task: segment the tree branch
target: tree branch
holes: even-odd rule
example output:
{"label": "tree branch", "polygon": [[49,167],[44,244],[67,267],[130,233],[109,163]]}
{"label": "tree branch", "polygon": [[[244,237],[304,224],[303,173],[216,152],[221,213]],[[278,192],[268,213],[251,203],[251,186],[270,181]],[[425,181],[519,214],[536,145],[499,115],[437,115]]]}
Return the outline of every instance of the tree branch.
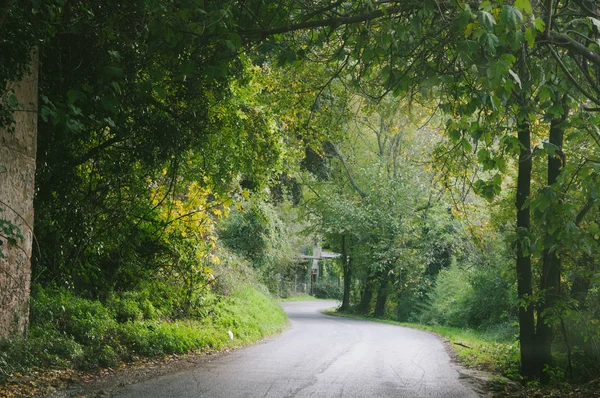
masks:
{"label": "tree branch", "polygon": [[333,145],[332,144],[332,149],[333,149],[336,156],[341,162],[350,183],[355,190],[363,200],[367,196],[365,192],[360,188],[353,178],[345,161],[339,152],[337,148]]}
{"label": "tree branch", "polygon": [[402,10],[402,8],[398,6],[390,7],[386,10],[376,10],[370,13],[360,15],[335,18],[331,18],[311,21],[307,21],[269,29],[253,29],[240,32],[240,36],[248,38],[257,38],[255,37],[265,38],[274,35],[315,28],[326,27],[336,27],[342,25],[347,25],[369,21],[388,15],[392,15]]}
{"label": "tree branch", "polygon": [[592,51],[587,47],[579,42],[575,40],[566,34],[552,31],[549,31],[547,37],[550,42],[555,45],[569,50],[581,55],[597,66],[600,66],[600,55]]}

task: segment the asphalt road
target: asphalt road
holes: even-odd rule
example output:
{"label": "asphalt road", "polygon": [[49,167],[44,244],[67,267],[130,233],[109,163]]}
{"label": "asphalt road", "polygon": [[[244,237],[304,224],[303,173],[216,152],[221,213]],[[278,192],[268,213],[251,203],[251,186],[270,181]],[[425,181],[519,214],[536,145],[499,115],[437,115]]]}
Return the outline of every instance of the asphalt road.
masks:
{"label": "asphalt road", "polygon": [[198,368],[164,376],[119,389],[114,396],[152,398],[162,397],[207,398],[270,397],[275,398],[310,397],[478,397],[476,393],[459,379],[458,367],[452,363],[442,343],[434,335],[421,331],[389,325],[322,315],[319,310],[336,306],[334,301],[307,301],[283,303],[291,321],[291,327],[280,335],[201,364]]}

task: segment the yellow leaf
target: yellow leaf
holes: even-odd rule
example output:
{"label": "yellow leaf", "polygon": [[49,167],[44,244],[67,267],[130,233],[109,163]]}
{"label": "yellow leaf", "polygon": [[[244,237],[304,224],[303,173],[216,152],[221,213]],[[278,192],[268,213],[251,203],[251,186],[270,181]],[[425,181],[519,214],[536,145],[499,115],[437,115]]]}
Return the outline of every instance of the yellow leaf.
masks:
{"label": "yellow leaf", "polygon": [[466,26],[465,31],[465,38],[467,38],[471,35],[473,31],[474,25],[473,23],[470,23]]}

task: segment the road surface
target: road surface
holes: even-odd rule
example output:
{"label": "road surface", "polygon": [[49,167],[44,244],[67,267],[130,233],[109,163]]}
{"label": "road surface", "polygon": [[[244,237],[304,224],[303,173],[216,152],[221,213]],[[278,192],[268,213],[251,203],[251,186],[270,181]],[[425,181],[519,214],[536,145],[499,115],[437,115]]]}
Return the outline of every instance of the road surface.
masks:
{"label": "road surface", "polygon": [[267,397],[275,398],[310,397],[321,398],[336,397],[478,397],[477,393],[459,380],[458,367],[452,363],[442,343],[434,335],[421,331],[390,325],[323,315],[320,310],[336,306],[334,301],[306,301],[283,303],[291,321],[291,327],[280,335],[201,364],[198,368],[164,376],[117,390],[114,396],[124,398],[136,397],[145,398],[172,397],[216,398]]}

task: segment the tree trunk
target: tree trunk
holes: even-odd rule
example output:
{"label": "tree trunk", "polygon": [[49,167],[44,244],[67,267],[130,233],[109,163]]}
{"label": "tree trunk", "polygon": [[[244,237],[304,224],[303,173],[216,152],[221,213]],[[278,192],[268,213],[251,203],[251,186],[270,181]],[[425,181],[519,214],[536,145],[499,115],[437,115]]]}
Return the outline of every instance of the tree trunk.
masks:
{"label": "tree trunk", "polygon": [[368,315],[370,311],[370,305],[372,300],[373,294],[373,285],[372,278],[370,274],[366,282],[365,281],[364,289],[361,296],[361,300],[359,306],[359,310],[362,315]]}
{"label": "tree trunk", "polygon": [[350,260],[347,253],[346,240],[346,235],[342,233],[341,240],[341,252],[342,268],[344,276],[344,288],[342,304],[340,308],[341,311],[345,311],[349,310],[350,306],[350,299],[351,277],[351,271]]}
{"label": "tree trunk", "polygon": [[[538,308],[536,334],[536,340],[539,348],[538,351],[539,364],[542,372],[542,382],[546,383],[549,382],[549,377],[543,370],[545,366],[551,364],[552,330],[549,311],[555,306],[560,294],[560,285],[561,263],[560,259],[557,255],[553,237],[548,234],[545,237],[545,247],[542,256],[542,274],[540,284],[540,288],[543,293],[544,300]],[[547,183],[549,187],[555,184],[562,170],[564,157],[562,149],[564,132],[561,125],[564,119],[552,119],[551,124],[549,138],[549,142],[555,149],[556,153],[552,156],[548,155],[548,168]]]}
{"label": "tree trunk", "polygon": [[516,265],[519,305],[519,330],[521,362],[521,375],[528,380],[539,378],[541,374],[535,352],[535,329],[533,305],[530,301],[532,297],[532,280],[531,259],[525,238],[530,233],[530,207],[525,205],[530,196],[532,163],[530,126],[526,120],[518,124],[518,139],[521,146],[518,168],[516,200],[517,220],[516,226],[517,232],[516,255],[517,253]]}
{"label": "tree trunk", "polygon": [[26,333],[29,310],[29,297],[34,214],[33,209],[37,140],[38,65],[36,53],[32,51],[31,70],[21,81],[9,85],[8,90],[13,90],[18,102],[24,107],[13,112],[15,122],[13,126],[1,126],[0,131],[0,202],[0,220],[4,220],[17,227],[21,236],[14,236],[15,240],[12,244],[8,244],[7,237],[0,234],[0,249],[3,253],[0,257],[0,339]]}
{"label": "tree trunk", "polygon": [[385,312],[385,307],[387,300],[388,295],[386,286],[381,286],[378,291],[375,308],[374,311],[374,316],[380,318],[384,316]]}

